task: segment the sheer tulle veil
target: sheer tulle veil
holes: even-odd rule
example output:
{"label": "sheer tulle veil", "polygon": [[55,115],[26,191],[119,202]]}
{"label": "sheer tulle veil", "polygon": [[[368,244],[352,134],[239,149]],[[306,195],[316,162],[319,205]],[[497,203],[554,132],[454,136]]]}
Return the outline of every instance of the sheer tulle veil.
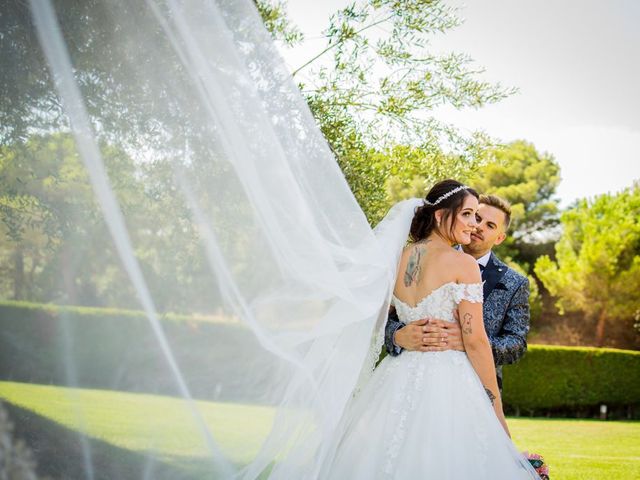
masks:
{"label": "sheer tulle veil", "polygon": [[[116,1],[31,0],[30,5],[12,1],[3,16],[13,27],[4,34],[12,58],[26,67],[40,90],[18,99],[34,120],[20,132],[3,137],[4,146],[23,144],[33,138],[63,139],[83,167],[80,176],[93,196],[97,218],[80,214],[71,200],[67,218],[84,233],[64,237],[74,262],[60,261],[52,275],[71,279],[82,268],[95,269],[97,305],[144,311],[144,321],[101,326],[94,331],[63,314],[51,338],[58,338],[51,363],[60,373],[48,382],[65,389],[70,431],[80,431],[81,456],[60,460],[59,472],[71,472],[77,462],[87,478],[100,478],[134,452],[145,461],[121,478],[315,478],[335,446],[336,430],[346,406],[372,370],[381,350],[384,324],[399,257],[418,199],[397,204],[378,227],[372,230],[250,0]],[[127,397],[111,397],[109,416],[127,419],[135,436],[101,440],[91,412],[101,396],[116,392]],[[78,281],[61,282],[59,302],[73,304],[78,295]],[[102,294],[106,280],[119,283],[118,294]],[[108,239],[100,252],[86,238]],[[166,418],[180,414],[179,431]],[[99,363],[105,375],[92,375]]]}

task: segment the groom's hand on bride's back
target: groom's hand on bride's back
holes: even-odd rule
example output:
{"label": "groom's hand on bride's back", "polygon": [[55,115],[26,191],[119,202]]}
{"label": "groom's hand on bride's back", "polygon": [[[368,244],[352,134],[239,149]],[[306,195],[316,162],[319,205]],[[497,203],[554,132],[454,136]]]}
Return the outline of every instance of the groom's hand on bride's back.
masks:
{"label": "groom's hand on bride's back", "polygon": [[460,328],[458,324],[453,322],[446,322],[441,320],[430,318],[425,318],[410,323],[395,332],[394,340],[395,344],[404,349],[410,351],[434,351],[455,350],[464,351]]}
{"label": "groom's hand on bride's back", "polygon": [[396,330],[394,337],[394,343],[405,350],[410,351],[417,351],[422,350],[425,346],[423,343],[423,339],[424,333],[423,328],[427,323],[429,319],[421,319],[409,323],[405,326]]}
{"label": "groom's hand on bride's back", "polygon": [[395,332],[394,341],[397,346],[409,351],[441,351],[451,349],[463,349],[459,326],[456,331],[457,325],[431,318],[425,318],[410,323]]}
{"label": "groom's hand on bride's back", "polygon": [[[457,319],[457,311],[455,311],[456,322],[451,322],[435,319],[430,319],[427,325],[425,325],[425,341],[426,351],[437,351],[452,350],[465,351],[464,345],[462,339],[461,329]],[[437,340],[439,335],[442,335],[442,340]],[[437,343],[441,341],[444,345]]]}

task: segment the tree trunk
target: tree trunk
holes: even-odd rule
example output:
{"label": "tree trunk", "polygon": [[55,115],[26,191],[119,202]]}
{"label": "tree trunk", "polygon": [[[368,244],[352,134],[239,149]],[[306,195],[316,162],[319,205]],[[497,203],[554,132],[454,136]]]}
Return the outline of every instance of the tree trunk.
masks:
{"label": "tree trunk", "polygon": [[35,272],[39,264],[38,259],[35,255],[32,259],[31,266],[27,276],[26,287],[26,299],[32,301],[33,301],[33,289],[35,282],[34,280],[35,276]]}
{"label": "tree trunk", "polygon": [[77,292],[75,278],[75,272],[72,252],[70,250],[69,243],[65,243],[62,250],[61,258],[62,274],[64,289],[67,299],[67,303],[73,305],[77,305]]}
{"label": "tree trunk", "polygon": [[604,339],[605,327],[607,317],[606,313],[606,309],[603,308],[599,316],[596,328],[596,347],[602,347],[604,343]]}
{"label": "tree trunk", "polygon": [[14,273],[13,278],[14,282],[14,300],[23,300],[24,294],[24,258],[22,248],[20,245],[17,245],[16,250],[14,254]]}

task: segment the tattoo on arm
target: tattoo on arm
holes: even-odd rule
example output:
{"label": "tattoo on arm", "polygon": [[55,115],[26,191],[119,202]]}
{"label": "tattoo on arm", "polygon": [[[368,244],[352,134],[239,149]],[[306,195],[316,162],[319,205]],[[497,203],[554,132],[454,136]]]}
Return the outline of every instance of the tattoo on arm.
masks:
{"label": "tattoo on arm", "polygon": [[404,285],[407,287],[411,286],[414,282],[419,282],[421,275],[421,268],[420,261],[422,256],[424,252],[424,248],[421,246],[417,246],[413,248],[411,253],[409,257],[406,269],[404,276]]}
{"label": "tattoo on arm", "polygon": [[484,387],[487,394],[489,398],[492,405],[494,405],[494,401],[496,398],[496,396],[486,387]]}
{"label": "tattoo on arm", "polygon": [[470,334],[473,332],[471,324],[471,321],[473,317],[471,313],[465,313],[463,317],[461,328],[462,328],[462,332],[466,334]]}

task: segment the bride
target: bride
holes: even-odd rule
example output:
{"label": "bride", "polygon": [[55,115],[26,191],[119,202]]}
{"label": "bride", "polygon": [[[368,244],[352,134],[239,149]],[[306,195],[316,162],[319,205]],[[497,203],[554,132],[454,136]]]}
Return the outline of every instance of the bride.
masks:
{"label": "bride", "polygon": [[430,316],[454,322],[454,310],[458,310],[465,352],[450,350],[439,352],[412,351],[396,357],[387,356],[380,364],[369,381],[349,407],[343,419],[341,437],[334,458],[324,473],[325,479],[419,478],[450,479],[485,478],[513,479],[538,477],[526,460],[512,444],[503,411],[490,344],[484,328],[482,313],[483,290],[478,263],[470,256],[451,247],[456,244],[468,244],[476,223],[475,214],[478,207],[478,194],[472,189],[454,180],[443,180],[428,192],[423,206],[417,208],[411,224],[409,244],[401,255],[392,301],[401,320],[406,323]]}

